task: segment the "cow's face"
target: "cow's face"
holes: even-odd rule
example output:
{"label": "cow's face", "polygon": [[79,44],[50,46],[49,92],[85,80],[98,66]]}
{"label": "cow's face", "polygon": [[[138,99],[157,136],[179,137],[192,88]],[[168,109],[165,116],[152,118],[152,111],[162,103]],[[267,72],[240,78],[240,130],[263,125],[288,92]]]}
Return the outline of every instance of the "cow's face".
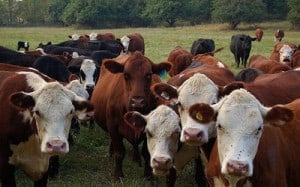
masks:
{"label": "cow's face", "polygon": [[150,104],[151,100],[150,86],[152,82],[152,74],[158,74],[163,71],[168,71],[171,66],[169,63],[164,63],[155,64],[147,58],[143,56],[141,52],[136,51],[135,53],[128,58],[124,64],[121,64],[113,60],[107,60],[104,65],[110,72],[115,73],[122,73],[122,78],[124,82],[125,90],[124,94],[127,100],[127,104],[128,110],[136,110],[140,112],[144,112],[149,109]]}
{"label": "cow's face", "polygon": [[[80,97],[60,84],[56,82],[39,84],[32,82],[31,87],[35,87],[40,86],[40,88],[30,93],[20,92],[12,94],[10,98],[12,103],[23,110],[30,110],[30,113],[32,113],[32,122],[35,122],[38,133],[39,138],[41,142],[41,152],[53,154],[63,154],[69,152],[69,147],[67,139],[71,123],[71,119],[74,117],[78,117],[80,119],[86,119],[90,117],[91,111],[93,108],[91,104]],[[37,77],[27,75],[27,80],[30,81]]]}
{"label": "cow's face", "polygon": [[127,52],[128,50],[128,49],[130,42],[130,38],[127,36],[123,36],[120,40],[124,48],[124,51]]}
{"label": "cow's face", "polygon": [[94,89],[94,87],[99,76],[99,68],[93,60],[89,59],[84,59],[81,65],[80,70],[80,80],[84,87],[86,89],[90,96],[91,96]]}
{"label": "cow's face", "polygon": [[198,146],[208,142],[209,138],[214,137],[215,135],[215,131],[214,122],[207,124],[202,124],[198,122],[194,119],[189,116],[189,109],[191,105],[198,102],[202,102],[210,104],[216,103],[218,98],[218,92],[219,92],[218,88],[208,77],[203,74],[195,74],[181,85],[178,90],[178,111],[180,115],[181,120],[182,128],[180,139],[181,142],[185,142],[190,145],[194,145]]}
{"label": "cow's face", "polygon": [[290,66],[292,61],[293,53],[294,55],[294,50],[288,45],[284,45],[280,48],[279,53],[280,59],[280,63],[282,63]]}
{"label": "cow's face", "polygon": [[156,109],[151,112],[146,116],[136,112],[130,112],[125,115],[125,121],[130,124],[135,130],[138,126],[142,126],[147,136],[147,147],[149,151],[151,157],[150,164],[153,169],[153,173],[157,175],[164,175],[168,174],[169,169],[173,166],[174,157],[178,147],[179,136],[180,132],[180,120],[178,116],[175,111],[165,105],[159,105]]}
{"label": "cow's face", "polygon": [[247,50],[251,51],[249,50],[251,50],[252,42],[252,41],[256,40],[256,38],[252,38],[249,36],[245,36],[247,37],[241,37],[240,39],[242,43],[242,49]]}
{"label": "cow's face", "polygon": [[269,108],[262,106],[258,100],[250,93],[243,89],[233,91],[230,95],[224,97],[221,101],[213,106],[214,111],[218,113],[216,122],[217,132],[217,142],[220,162],[221,164],[221,173],[225,175],[229,180],[233,176],[237,178],[252,176],[253,174],[253,161],[257,151],[259,143],[263,130],[263,123],[270,122],[275,125],[281,125],[292,119],[293,115],[291,111],[282,107]]}

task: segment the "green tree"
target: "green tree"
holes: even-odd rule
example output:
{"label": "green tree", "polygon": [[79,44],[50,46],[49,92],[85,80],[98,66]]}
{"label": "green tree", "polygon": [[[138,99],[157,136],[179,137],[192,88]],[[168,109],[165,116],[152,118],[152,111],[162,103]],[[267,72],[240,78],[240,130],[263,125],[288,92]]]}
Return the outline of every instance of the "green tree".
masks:
{"label": "green tree", "polygon": [[211,21],[211,17],[212,1],[210,0],[188,0],[184,5],[184,19],[190,21],[191,24],[193,25],[201,23],[207,23]]}
{"label": "green tree", "polygon": [[264,19],[268,21],[271,20],[281,20],[286,17],[288,10],[287,4],[287,0],[263,0],[264,5],[265,3],[266,9],[267,14]]}
{"label": "green tree", "polygon": [[49,4],[48,2],[47,12],[48,16],[47,17],[47,23],[58,25],[62,25],[63,23],[62,17],[64,10],[66,7],[70,2],[70,0],[50,0]]}
{"label": "green tree", "polygon": [[213,2],[212,19],[214,22],[218,22],[229,23],[230,29],[236,29],[237,26],[242,22],[248,22],[246,23],[257,22],[262,21],[264,16],[265,16],[265,4],[261,1],[263,0],[255,0],[251,1],[245,0],[215,0]]}
{"label": "green tree", "polygon": [[288,0],[288,5],[289,11],[287,17],[287,18],[292,24],[295,29],[298,28],[296,29],[300,28],[300,4],[299,0]]}
{"label": "green tree", "polygon": [[143,17],[150,20],[154,23],[158,22],[159,23],[163,22],[164,21],[168,23],[168,26],[172,27],[178,19],[182,17],[183,11],[183,0],[148,0],[147,2],[146,0],[146,5],[145,10],[143,14]]}

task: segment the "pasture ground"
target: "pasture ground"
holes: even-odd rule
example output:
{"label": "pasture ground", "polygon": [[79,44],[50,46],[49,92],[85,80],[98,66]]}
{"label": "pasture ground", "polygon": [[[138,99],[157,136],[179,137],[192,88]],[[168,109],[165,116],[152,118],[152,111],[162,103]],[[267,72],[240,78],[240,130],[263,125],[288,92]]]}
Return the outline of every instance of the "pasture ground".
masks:
{"label": "pasture ground", "polygon": [[[118,38],[130,33],[137,32],[143,34],[145,41],[145,55],[151,59],[155,63],[166,61],[169,53],[175,46],[180,45],[189,51],[193,41],[199,38],[212,38],[215,42],[216,48],[224,47],[224,49],[215,55],[216,57],[229,66],[234,73],[240,72],[241,68],[237,70],[234,58],[229,49],[230,39],[233,34],[243,33],[255,37],[254,32],[257,26],[264,30],[264,35],[261,42],[253,41],[250,55],[259,54],[269,57],[274,46],[273,35],[274,31],[279,28],[285,30],[285,36],[283,41],[288,41],[297,45],[300,44],[300,31],[289,30],[290,26],[288,22],[277,22],[275,23],[264,23],[257,25],[240,25],[238,30],[233,31],[227,29],[227,24],[213,24],[182,27],[166,28],[135,28],[113,29],[91,30],[80,30],[72,28],[41,27],[19,28],[14,27],[6,28],[1,27],[0,38],[1,38],[0,45],[6,47],[17,50],[17,42],[21,40],[30,42],[30,50],[34,50],[40,42],[44,44],[50,41],[55,44],[56,43],[68,40],[68,36],[75,33],[82,34],[88,34],[92,32],[102,33],[111,32]],[[113,182],[113,159],[108,157],[109,136],[101,129],[97,126],[93,129],[82,126],[80,134],[75,135],[75,145],[70,148],[70,153],[60,158],[60,174],[58,178],[49,181],[49,186],[126,186],[130,187],[139,186],[149,186],[142,178],[143,172],[143,167],[139,167],[136,163],[131,160],[131,148],[125,140],[127,151],[123,166],[125,177],[121,182],[117,184]],[[196,186],[194,179],[194,166],[192,161],[183,172],[179,172],[176,186]],[[18,186],[32,186],[32,183],[26,178],[22,172],[17,171],[17,182]],[[156,186],[164,186],[165,177],[155,177]]]}

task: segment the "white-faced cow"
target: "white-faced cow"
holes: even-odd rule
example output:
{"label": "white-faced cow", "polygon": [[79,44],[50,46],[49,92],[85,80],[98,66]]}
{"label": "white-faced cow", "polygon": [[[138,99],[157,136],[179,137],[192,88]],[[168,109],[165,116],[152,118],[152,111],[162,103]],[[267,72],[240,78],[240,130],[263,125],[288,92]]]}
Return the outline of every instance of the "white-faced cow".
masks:
{"label": "white-faced cow", "polygon": [[126,35],[121,38],[120,40],[123,45],[124,49],[125,52],[130,54],[134,52],[135,51],[140,51],[143,55],[145,52],[145,47],[144,40],[143,36],[139,33],[134,33],[132,34]]}
{"label": "white-faced cow", "polygon": [[283,64],[285,64],[291,66],[291,62],[292,62],[293,55],[297,49],[297,46],[295,44],[288,42],[280,42],[276,44],[275,44],[272,53],[271,51],[270,59],[273,60],[277,61]]}
{"label": "white-faced cow", "polygon": [[277,29],[274,33],[274,41],[277,42],[281,42],[282,38],[283,40],[284,35],[285,35],[283,30],[281,29]]}
{"label": "white-faced cow", "polygon": [[265,107],[250,93],[243,89],[233,91],[230,95],[226,96],[216,104],[209,106],[215,112],[209,115],[203,113],[204,110],[200,107],[194,113],[212,120],[216,119],[217,137],[217,141],[211,154],[207,169],[207,176],[210,182],[211,186],[274,186],[283,187],[300,185],[300,160],[299,158],[300,150],[297,145],[300,143],[299,115],[300,109],[300,100],[298,99],[286,105],[276,105],[272,107]]}
{"label": "white-faced cow", "polygon": [[66,154],[69,150],[69,145],[67,139],[71,123],[71,119],[75,117],[82,119],[90,118],[91,111],[94,107],[87,101],[57,82],[47,82],[39,75],[32,72],[16,72],[0,71],[1,88],[0,95],[1,102],[0,109],[1,116],[0,127],[1,127],[0,134],[1,143],[0,144],[0,175],[2,186],[16,186],[14,173],[17,168],[23,170],[28,177],[33,180],[36,186],[46,186],[48,176],[47,172],[49,163],[49,159],[51,155]]}
{"label": "white-faced cow", "polygon": [[230,49],[234,56],[237,67],[239,67],[241,60],[242,62],[243,67],[244,65],[244,69],[247,65],[247,61],[249,57],[252,45],[252,41],[256,40],[257,39],[244,34],[236,34],[238,35],[233,35],[231,38]]}

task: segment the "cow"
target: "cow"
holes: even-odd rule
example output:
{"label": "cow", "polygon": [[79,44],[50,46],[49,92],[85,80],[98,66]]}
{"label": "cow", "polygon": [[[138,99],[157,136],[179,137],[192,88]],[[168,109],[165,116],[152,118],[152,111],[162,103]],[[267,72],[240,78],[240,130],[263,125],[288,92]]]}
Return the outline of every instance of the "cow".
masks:
{"label": "cow", "polygon": [[277,42],[281,42],[282,38],[283,40],[284,35],[284,31],[281,29],[277,29],[274,33],[274,41]]}
{"label": "cow", "polygon": [[244,68],[247,66],[247,61],[249,57],[250,51],[251,51],[252,41],[255,41],[256,39],[257,38],[252,38],[251,36],[243,34],[236,34],[238,35],[234,35],[231,37],[230,50],[233,53],[235,60],[238,69],[241,61]]}
{"label": "cow", "polygon": [[[276,105],[271,107],[267,107],[257,100],[257,98],[249,92],[243,89],[239,89],[234,91],[214,105],[206,105],[200,102],[201,106],[195,108],[199,108],[191,113],[201,115],[203,119],[210,119],[216,122],[217,134],[217,139],[210,157],[206,172],[209,181],[211,186],[300,186],[300,162],[299,158],[300,150],[297,146],[300,142],[299,115],[300,109],[300,99],[297,99],[292,102],[285,105]],[[215,111],[208,115],[202,111],[209,109]]]}
{"label": "cow", "polygon": [[168,62],[172,63],[172,66],[168,73],[171,77],[178,74],[179,73],[188,67],[192,62],[193,55],[189,52],[180,46],[176,46],[169,54],[167,60]]}
{"label": "cow", "polygon": [[[91,98],[91,101],[95,107],[95,113],[94,120],[101,128],[109,133],[111,141],[110,148],[110,154],[114,154],[115,158],[115,164],[114,179],[118,182],[123,175],[122,163],[125,155],[125,148],[123,144],[123,138],[127,139],[133,146],[134,150],[134,159],[139,161],[138,144],[144,139],[144,135],[137,139],[136,140],[134,133],[125,123],[122,116],[128,111],[136,110],[137,111],[144,114],[151,111],[155,106],[155,98],[151,95],[150,88],[151,84],[160,80],[158,76],[160,72],[170,70],[171,64],[167,62],[163,62],[155,65],[150,59],[146,57],[139,51],[135,51],[132,55],[124,54],[114,59],[108,59],[103,62],[100,71],[100,76]],[[151,171],[149,159],[146,151],[143,155],[146,160],[144,176],[147,177],[151,177]]]}
{"label": "cow", "polygon": [[29,48],[30,46],[28,41],[18,41],[18,45],[17,43],[18,47],[17,48],[18,52],[22,47],[25,51],[29,51]]}
{"label": "cow", "polygon": [[74,35],[69,35],[67,36],[71,39],[69,40],[74,40],[74,41],[78,40],[89,41],[90,40],[89,35],[84,34],[86,35],[72,34]]}
{"label": "cow", "polygon": [[90,40],[94,41],[96,40],[103,41],[114,40],[116,39],[114,34],[112,33],[106,33],[100,34],[93,32],[89,35]]}
{"label": "cow", "polygon": [[287,71],[273,74],[263,74],[257,77],[254,81],[250,83],[240,82],[232,82],[225,86],[223,88],[222,94],[227,95],[232,91],[236,89],[243,88],[247,90],[255,96],[263,105],[268,106],[272,106],[276,104],[286,104],[300,97],[300,90],[298,89],[300,85],[300,71],[291,70]]}
{"label": "cow", "polygon": [[280,63],[277,61],[269,59],[261,55],[254,55],[250,57],[249,62],[248,68],[254,68],[260,70],[264,73],[268,74],[279,73],[277,72],[287,71],[292,69],[290,65]]}
{"label": "cow", "polygon": [[255,80],[255,78],[259,76],[260,75],[264,74],[264,72],[260,70],[255,68],[249,68],[251,67],[243,69],[240,71],[239,71],[235,77],[235,79],[236,81],[251,82]]}
{"label": "cow", "polygon": [[0,46],[0,63],[5,63],[22,66],[27,67],[31,67],[33,63],[36,59],[38,57],[30,55],[23,54],[25,53],[18,52],[14,50],[12,50],[3,46]]}
{"label": "cow", "polygon": [[120,39],[121,43],[122,43],[124,48],[124,52],[131,54],[135,51],[140,51],[143,55],[145,52],[145,47],[144,40],[143,36],[139,33],[133,33],[131,34],[125,35],[121,38]]}
{"label": "cow", "polygon": [[293,69],[298,68],[300,67],[300,50],[298,49],[293,55],[291,66]]}
{"label": "cow", "polygon": [[16,186],[14,173],[17,168],[23,170],[28,177],[34,182],[35,186],[46,186],[48,175],[47,173],[50,156],[55,155],[65,154],[69,152],[69,145],[67,140],[72,118],[76,117],[80,119],[87,119],[91,118],[91,114],[93,107],[91,103],[80,97],[56,81],[52,82],[47,82],[38,74],[31,72],[18,72],[0,71],[1,83],[0,96],[2,103],[0,107],[1,118],[0,125],[0,137],[1,141],[0,145],[0,175],[2,186]]}
{"label": "cow", "polygon": [[295,44],[288,42],[280,42],[276,44],[275,44],[272,53],[271,51],[270,59],[273,60],[277,61],[283,64],[287,64],[287,65],[291,66],[292,57],[294,53],[297,49],[297,46]]}
{"label": "cow", "polygon": [[256,40],[259,42],[260,42],[262,38],[264,33],[262,29],[261,28],[257,28],[255,31]]}
{"label": "cow", "polygon": [[222,68],[228,68],[226,64],[222,62],[211,54],[212,53],[207,53],[203,54],[199,54],[193,57],[192,60],[194,62],[196,61],[200,63],[198,64],[206,64],[217,67]]}
{"label": "cow", "polygon": [[202,54],[214,51],[215,49],[215,45],[214,40],[210,39],[198,38],[200,39],[195,40],[192,45],[190,51],[192,55]]}

